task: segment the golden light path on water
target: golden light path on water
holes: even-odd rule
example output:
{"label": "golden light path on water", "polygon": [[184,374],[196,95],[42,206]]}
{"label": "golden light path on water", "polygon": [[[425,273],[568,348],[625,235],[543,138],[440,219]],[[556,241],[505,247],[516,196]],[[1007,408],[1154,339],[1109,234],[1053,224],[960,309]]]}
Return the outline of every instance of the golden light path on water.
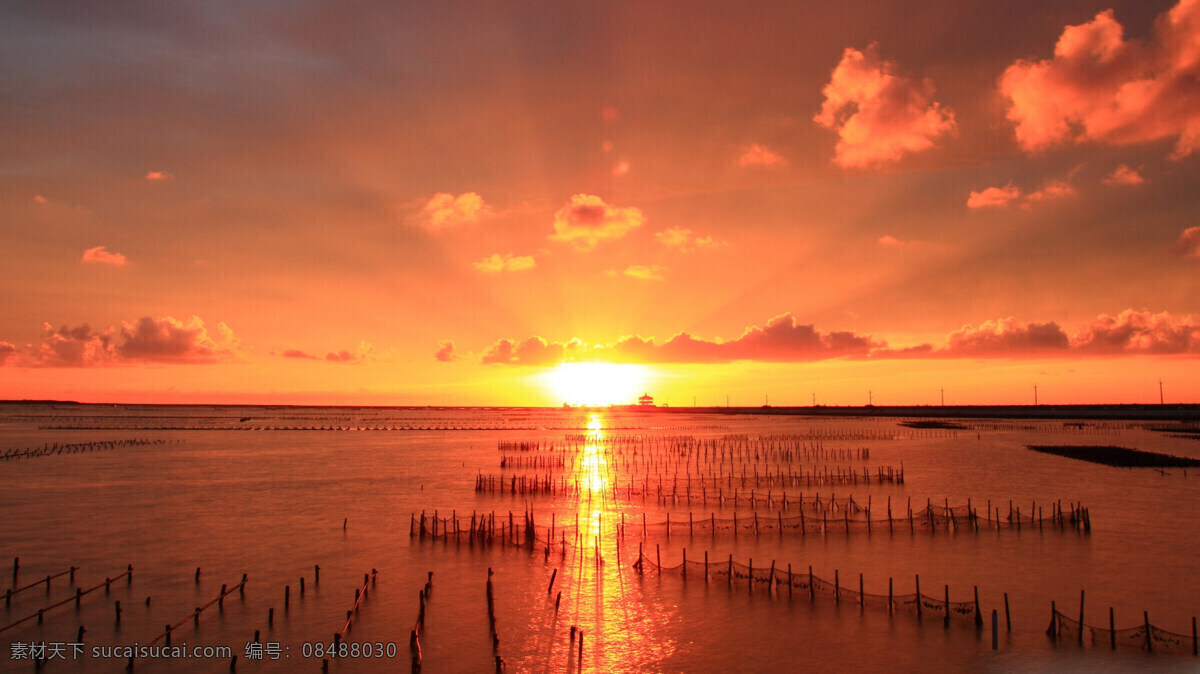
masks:
{"label": "golden light path on water", "polygon": [[[572,514],[577,518],[578,526],[561,561],[559,580],[563,595],[561,612],[556,614],[551,628],[539,630],[547,639],[523,665],[545,667],[545,663],[566,664],[566,670],[623,671],[652,667],[675,652],[677,644],[661,627],[675,615],[675,607],[662,606],[654,595],[643,592],[644,578],[632,568],[637,559],[637,546],[621,539],[619,533],[622,514],[631,515],[613,498],[612,489],[617,482],[607,456],[608,450],[602,417],[598,413],[589,416],[583,448],[573,476],[580,486]],[[579,630],[575,640],[561,638],[572,626]],[[579,658],[580,638],[583,643],[583,657]]]}

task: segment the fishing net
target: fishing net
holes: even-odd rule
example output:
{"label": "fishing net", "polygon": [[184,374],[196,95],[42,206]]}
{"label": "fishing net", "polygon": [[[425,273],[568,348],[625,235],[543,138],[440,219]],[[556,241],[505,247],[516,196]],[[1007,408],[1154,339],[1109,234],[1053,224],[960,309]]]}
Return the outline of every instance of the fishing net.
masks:
{"label": "fishing net", "polygon": [[1088,646],[1137,649],[1167,653],[1198,654],[1200,647],[1193,620],[1193,634],[1187,635],[1171,632],[1150,624],[1147,615],[1142,625],[1128,628],[1105,627],[1086,624],[1070,617],[1055,608],[1052,612],[1052,622],[1046,633],[1053,638],[1068,643],[1080,643]]}
{"label": "fishing net", "polygon": [[641,555],[633,567],[643,573],[655,573],[680,576],[689,579],[706,579],[710,582],[721,582],[747,584],[752,588],[774,589],[778,596],[785,592],[792,596],[808,594],[812,598],[832,598],[835,602],[909,614],[921,617],[953,618],[971,621],[978,626],[982,626],[983,620],[977,601],[953,602],[919,593],[886,595],[867,593],[858,588],[843,586],[837,578],[831,580],[814,575],[811,571],[797,572],[772,564],[766,566],[733,562],[732,557],[722,562],[685,561],[673,566],[660,566],[647,555]]}

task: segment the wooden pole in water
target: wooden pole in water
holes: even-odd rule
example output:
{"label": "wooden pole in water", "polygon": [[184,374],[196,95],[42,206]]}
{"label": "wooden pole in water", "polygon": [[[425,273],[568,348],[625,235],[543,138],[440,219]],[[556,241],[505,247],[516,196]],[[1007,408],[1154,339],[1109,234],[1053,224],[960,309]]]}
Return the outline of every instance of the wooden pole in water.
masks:
{"label": "wooden pole in water", "polygon": [[919,577],[918,573],[915,577],[916,592],[917,604],[917,613],[919,619],[922,614],[922,598],[920,590]]}
{"label": "wooden pole in water", "polygon": [[1080,602],[1080,616],[1079,620],[1080,626],[1078,641],[1081,645],[1083,643],[1084,619],[1084,601],[1085,595],[1084,590],[1081,589]]}
{"label": "wooden pole in water", "polygon": [[1006,623],[1006,631],[1011,633],[1011,619],[1010,614],[1009,599],[1006,591],[1004,594],[1005,617]]}
{"label": "wooden pole in water", "polygon": [[888,591],[888,610],[890,616],[894,613],[893,584],[893,578],[889,576]]}
{"label": "wooden pole in water", "polygon": [[1153,641],[1152,628],[1148,616],[1148,611],[1144,611],[1145,642],[1145,646],[1148,653],[1153,651]]}
{"label": "wooden pole in water", "polygon": [[1053,599],[1051,603],[1052,619],[1050,625],[1047,630],[1047,634],[1053,642],[1057,640],[1058,630],[1058,615],[1056,607],[1056,603]]}
{"label": "wooden pole in water", "polygon": [[682,577],[685,583],[686,582],[687,576],[687,563],[686,548],[683,548],[682,553],[683,557],[682,566]]}
{"label": "wooden pole in water", "polygon": [[993,608],[991,625],[992,629],[992,650],[998,650],[998,611]]}
{"label": "wooden pole in water", "polygon": [[948,628],[950,623],[950,605],[948,584],[945,585],[944,604],[944,627]]}
{"label": "wooden pole in water", "polygon": [[1114,608],[1110,606],[1109,614],[1110,634],[1110,649],[1115,650],[1116,646],[1115,623],[1115,619]]}
{"label": "wooden pole in water", "polygon": [[983,620],[979,603],[978,585],[973,586],[975,610],[975,622],[977,627],[983,627]]}
{"label": "wooden pole in water", "polygon": [[859,597],[860,611],[863,610],[865,605],[864,600],[864,588],[863,575],[860,571],[859,576]]}

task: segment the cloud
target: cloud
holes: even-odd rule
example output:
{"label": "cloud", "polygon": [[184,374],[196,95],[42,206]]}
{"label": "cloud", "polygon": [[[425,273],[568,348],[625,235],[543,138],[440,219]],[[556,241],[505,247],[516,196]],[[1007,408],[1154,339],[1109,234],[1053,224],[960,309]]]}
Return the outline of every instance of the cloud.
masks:
{"label": "cloud", "polygon": [[990,187],[978,192],[974,191],[970,192],[967,202],[967,207],[973,209],[1006,207],[1021,196],[1021,192],[1019,188],[1010,183],[1003,187]]}
{"label": "cloud", "polygon": [[174,175],[170,173],[161,171],[150,171],[145,174],[144,179],[153,182],[160,182],[174,179]]}
{"label": "cloud", "polygon": [[532,256],[513,256],[509,254],[503,255],[497,253],[472,264],[477,270],[486,273],[513,272],[529,270],[536,267],[536,262]]}
{"label": "cloud", "polygon": [[540,337],[535,336],[518,343],[508,339],[501,339],[489,346],[482,356],[481,362],[485,364],[533,365],[554,365],[562,362],[582,346],[576,339],[566,343],[550,342]]}
{"label": "cloud", "polygon": [[1014,124],[1017,141],[1026,152],[1036,152],[1064,142],[1094,142],[1119,145],[1176,139],[1171,157],[1177,160],[1200,148],[1200,88],[1196,84],[1200,71],[1200,1],[1184,0],[1158,18],[1154,39],[1146,42],[1125,40],[1123,26],[1115,19],[1112,9],[1101,12],[1087,23],[1065,27],[1058,40],[1052,58],[1038,61],[1019,60],[1006,68],[998,87],[1009,103],[1007,118]]}
{"label": "cloud", "polygon": [[620,161],[614,165],[611,171],[611,175],[615,178],[621,178],[629,174],[631,170],[631,164],[627,161]]}
{"label": "cloud", "polygon": [[655,281],[659,281],[664,280],[668,268],[658,265],[631,265],[624,270],[623,274],[628,277],[640,280]]}
{"label": "cloud", "polygon": [[1069,346],[1069,340],[1061,328],[1054,322],[1020,324],[1010,317],[993,321],[986,321],[978,326],[966,325],[948,336],[946,347],[940,355],[955,356],[1000,356],[1033,355],[1065,352]]}
{"label": "cloud", "polygon": [[990,187],[978,192],[971,191],[967,200],[967,207],[971,209],[994,208],[1005,208],[1018,203],[1024,208],[1029,208],[1035,203],[1044,202],[1058,199],[1076,194],[1076,189],[1064,180],[1051,180],[1040,189],[1023,195],[1020,188],[1010,183],[1002,187]]}
{"label": "cloud", "polygon": [[1123,355],[1200,355],[1200,321],[1190,315],[1178,318],[1166,312],[1127,309],[1116,316],[1102,314],[1070,336],[1057,322],[1019,322],[1012,317],[965,325],[948,335],[939,347],[928,343],[893,349],[883,339],[850,331],[822,331],[809,324],[800,324],[789,313],[774,317],[762,327],[752,325],[734,340],[699,339],[683,331],[660,343],[638,335],[624,336],[612,343],[587,345],[576,339],[566,342],[554,342],[535,336],[519,343],[506,339],[499,340],[486,350],[482,363],[518,365],[547,365],[586,358],[611,362],[654,363],[726,363],[738,361],[779,362],[808,362],[838,358],[905,359],[939,359],[1074,358]]}
{"label": "cloud", "polygon": [[477,223],[492,212],[490,207],[485,204],[482,197],[473,191],[456,196],[450,193],[437,193],[427,201],[419,213],[418,220],[426,229],[434,232],[449,228]]}
{"label": "cloud", "polygon": [[839,134],[834,162],[846,168],[862,168],[898,160],[907,154],[924,151],[934,146],[936,140],[956,129],[953,113],[932,100],[935,92],[931,80],[918,80],[896,74],[897,64],[879,58],[877,44],[870,44],[865,52],[847,47],[823,92],[825,98],[820,113],[813,118],[817,123]]}
{"label": "cloud", "polygon": [[1186,228],[1172,247],[1172,252],[1178,255],[1195,259],[1200,260],[1200,226]]}
{"label": "cloud", "polygon": [[233,360],[240,355],[240,342],[225,323],[218,323],[213,336],[200,318],[193,316],[185,322],[169,317],[162,318],[144,317],[132,322],[123,322],[119,329],[111,327],[103,331],[93,330],[87,323],[74,327],[63,326],[57,329],[47,323],[43,325],[43,336],[40,344],[30,345],[18,355],[17,364],[32,367],[81,367],[133,363],[174,363],[178,364],[209,363]]}
{"label": "cloud", "polygon": [[193,316],[185,322],[169,317],[161,318],[143,317],[132,323],[123,323],[120,330],[121,342],[117,350],[122,359],[152,362],[189,363],[210,363],[231,358],[240,351],[240,342],[225,323],[217,323],[215,335],[211,335],[199,317]]}
{"label": "cloud", "polygon": [[317,359],[317,357],[301,350],[293,349],[285,349],[281,355],[286,358],[301,359]]}
{"label": "cloud", "polygon": [[335,352],[328,352],[324,358],[325,361],[335,363],[361,363],[376,359],[376,351],[373,345],[365,341],[361,341],[355,352],[350,352],[346,350],[342,350]]}
{"label": "cloud", "polygon": [[1115,317],[1103,313],[1090,325],[1076,333],[1072,340],[1073,347],[1079,351],[1106,354],[1200,354],[1200,324],[1192,315],[1174,319],[1168,312],[1155,313],[1145,310],[1127,309]]}
{"label": "cloud", "polygon": [[745,148],[737,161],[738,167],[772,167],[783,166],[787,164],[786,159],[777,153],[764,146],[757,143],[753,143]]}
{"label": "cloud", "polygon": [[455,343],[451,340],[443,340],[439,342],[439,347],[434,357],[440,362],[451,362],[461,358],[455,351]]}
{"label": "cloud", "polygon": [[724,241],[715,239],[712,235],[701,237],[696,235],[689,229],[677,226],[655,234],[655,238],[658,242],[666,247],[674,249],[684,253],[689,253],[720,248],[728,244]]}
{"label": "cloud", "polygon": [[640,209],[632,207],[619,207],[607,204],[599,197],[585,194],[575,194],[554,216],[554,234],[550,235],[551,240],[571,244],[580,251],[591,251],[601,241],[618,239],[645,222],[645,216]]}
{"label": "cloud", "polygon": [[1131,168],[1127,165],[1121,164],[1108,176],[1101,180],[1105,185],[1128,186],[1140,185],[1146,181],[1143,177],[1137,170]]}
{"label": "cloud", "polygon": [[0,340],[0,366],[8,365],[9,361],[13,361],[17,358],[18,352],[17,348],[14,344]]}
{"label": "cloud", "polygon": [[114,360],[118,357],[114,334],[114,330],[110,328],[102,333],[96,333],[87,323],[73,328],[64,326],[56,330],[48,323],[43,323],[44,334],[41,344],[29,348],[27,364],[36,366],[57,367],[82,367],[105,364]]}
{"label": "cloud", "polygon": [[1026,206],[1032,203],[1048,201],[1075,195],[1076,191],[1069,183],[1060,180],[1056,180],[1048,183],[1040,190],[1030,193],[1025,198]]}
{"label": "cloud", "polygon": [[49,202],[43,195],[37,194],[32,197],[34,202],[40,204],[45,204]]}
{"label": "cloud", "polygon": [[81,262],[86,263],[95,263],[113,266],[124,266],[127,260],[123,254],[117,253],[111,253],[107,251],[105,246],[97,246],[84,251],[81,258]]}
{"label": "cloud", "polygon": [[880,247],[897,251],[944,252],[948,247],[927,241],[913,239],[903,240],[891,235],[884,235],[875,240]]}
{"label": "cloud", "polygon": [[374,346],[363,340],[355,353],[347,350],[333,351],[329,352],[322,358],[299,349],[286,349],[279,354],[285,358],[312,360],[321,360],[334,363],[352,363],[361,362],[373,358],[375,354]]}
{"label": "cloud", "polygon": [[611,344],[588,346],[576,339],[569,342],[552,342],[540,337],[532,337],[519,344],[507,339],[498,340],[485,352],[482,362],[518,365],[545,365],[585,356],[616,362],[657,363],[724,363],[742,360],[781,362],[802,362],[849,356],[865,356],[874,348],[884,348],[886,344],[851,332],[820,332],[811,325],[799,325],[789,313],[772,318],[764,327],[752,326],[732,341],[697,339],[682,331],[661,344],[639,336],[624,337]]}

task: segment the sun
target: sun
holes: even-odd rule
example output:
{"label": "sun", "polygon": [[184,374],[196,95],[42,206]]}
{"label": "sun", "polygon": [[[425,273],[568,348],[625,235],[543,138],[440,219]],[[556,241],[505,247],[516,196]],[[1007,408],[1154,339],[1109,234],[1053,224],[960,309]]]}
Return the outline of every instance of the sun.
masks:
{"label": "sun", "polygon": [[616,364],[600,362],[573,362],[561,364],[544,376],[545,385],[563,402],[573,405],[600,406],[622,404],[634,404],[638,396],[642,394],[647,372],[646,366],[631,364]]}

